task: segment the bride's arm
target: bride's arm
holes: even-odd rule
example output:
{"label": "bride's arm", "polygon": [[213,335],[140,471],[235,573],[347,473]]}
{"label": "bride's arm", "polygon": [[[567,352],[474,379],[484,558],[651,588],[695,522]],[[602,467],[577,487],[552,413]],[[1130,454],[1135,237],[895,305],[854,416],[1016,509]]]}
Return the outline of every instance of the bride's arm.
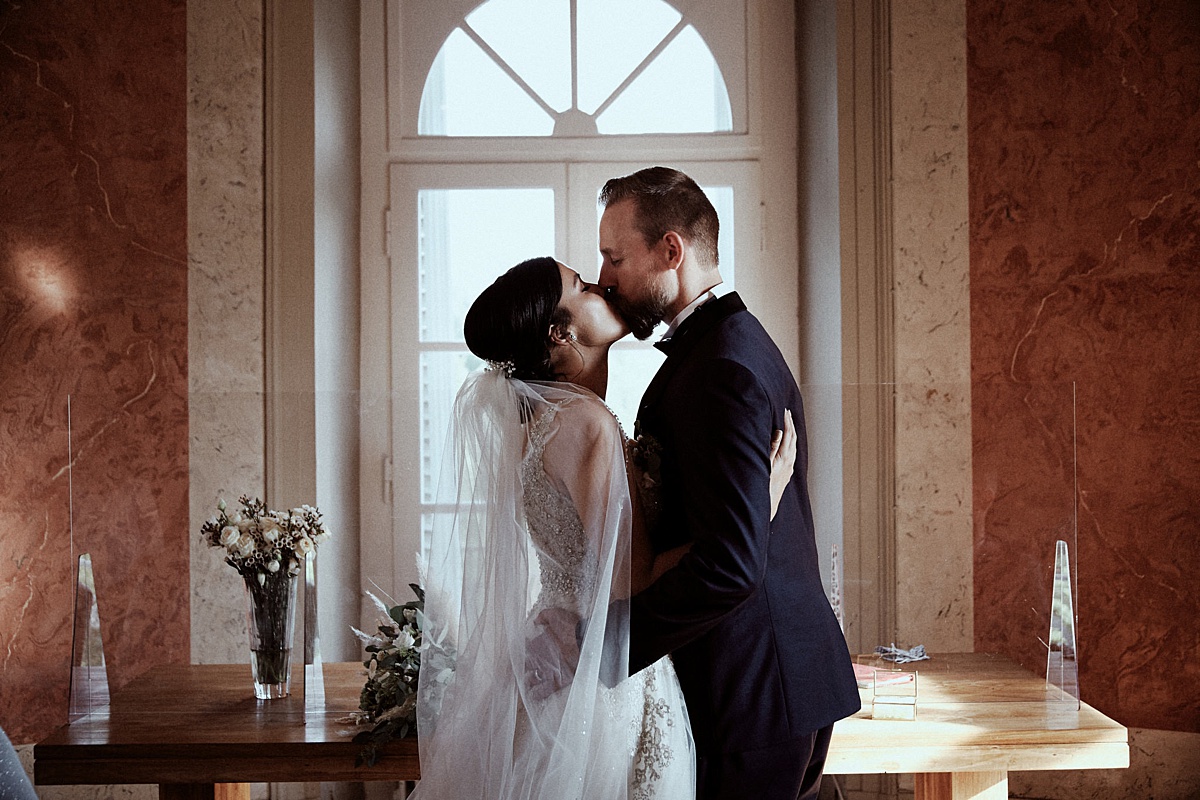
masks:
{"label": "bride's arm", "polygon": [[[639,493],[633,483],[637,478],[630,470],[630,492],[633,503],[632,557],[633,563],[632,590],[635,594],[648,586],[676,564],[691,548],[690,544],[682,545],[655,555],[642,522],[642,513],[639,501]],[[790,410],[784,417],[784,429],[774,431],[770,448],[771,473],[770,478],[770,519],[774,519],[781,499],[793,475],[797,449],[797,438]]]}

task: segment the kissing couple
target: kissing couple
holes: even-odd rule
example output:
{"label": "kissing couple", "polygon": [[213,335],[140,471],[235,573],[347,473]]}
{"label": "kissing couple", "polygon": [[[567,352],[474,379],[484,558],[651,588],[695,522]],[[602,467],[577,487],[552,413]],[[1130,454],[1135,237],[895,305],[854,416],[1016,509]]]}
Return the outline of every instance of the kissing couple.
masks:
{"label": "kissing couple", "polygon": [[[697,183],[676,169],[654,167],[608,181],[600,192],[600,280],[594,285],[549,256],[513,266],[479,295],[464,320],[465,344],[489,366],[467,379],[454,405],[453,481],[444,482],[444,512],[426,542],[426,631],[418,699],[421,780],[412,796],[420,800],[612,798],[766,798],[815,798],[834,722],[858,711],[859,698],[847,646],[821,584],[806,477],[807,451],[800,390],[777,346],[735,292],[724,292],[719,267],[717,213]],[[667,356],[642,398],[632,440],[605,404],[611,345],[630,333],[645,340],[661,321],[669,325],[658,346]]]}

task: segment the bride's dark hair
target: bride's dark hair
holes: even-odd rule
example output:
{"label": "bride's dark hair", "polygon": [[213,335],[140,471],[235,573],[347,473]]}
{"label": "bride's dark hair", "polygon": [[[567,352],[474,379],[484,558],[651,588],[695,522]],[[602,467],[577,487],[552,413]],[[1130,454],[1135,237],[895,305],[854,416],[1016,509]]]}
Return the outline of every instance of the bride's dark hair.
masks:
{"label": "bride's dark hair", "polygon": [[555,376],[550,364],[550,331],[553,326],[565,327],[570,321],[569,313],[558,308],[562,293],[562,280],[557,261],[551,257],[538,257],[521,262],[499,277],[478,296],[467,313],[464,324],[465,345],[477,356],[492,363],[512,362],[512,376],[526,380],[554,380]]}

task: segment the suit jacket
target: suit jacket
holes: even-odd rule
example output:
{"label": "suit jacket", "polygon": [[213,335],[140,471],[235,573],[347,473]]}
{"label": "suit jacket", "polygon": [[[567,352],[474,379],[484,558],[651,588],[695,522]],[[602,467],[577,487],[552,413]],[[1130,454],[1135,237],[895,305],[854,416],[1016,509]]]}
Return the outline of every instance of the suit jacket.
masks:
{"label": "suit jacket", "polygon": [[[860,702],[847,645],[821,584],[807,483],[807,448],[801,395],[781,353],[735,292],[707,302],[687,319],[663,348],[669,355],[649,386],[639,409],[636,435],[654,437],[661,447],[660,515],[651,537],[658,552],[690,541],[694,546],[679,564],[630,601],[630,673],[639,670],[670,652],[684,692],[699,753],[749,750],[801,737],[858,711]],[[772,522],[769,509],[769,448],[773,430],[782,429],[786,411],[794,413],[799,448],[793,476]]]}

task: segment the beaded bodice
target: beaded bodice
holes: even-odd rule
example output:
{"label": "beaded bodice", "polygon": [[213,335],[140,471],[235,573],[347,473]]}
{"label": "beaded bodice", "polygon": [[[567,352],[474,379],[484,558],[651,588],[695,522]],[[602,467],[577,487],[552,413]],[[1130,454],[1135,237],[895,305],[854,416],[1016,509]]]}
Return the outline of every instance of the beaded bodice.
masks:
{"label": "beaded bodice", "polygon": [[[594,610],[584,607],[594,601],[600,557],[589,550],[591,542],[565,484],[549,475],[545,468],[545,449],[554,435],[560,406],[550,405],[529,423],[528,444],[521,465],[524,511],[540,567],[541,591],[530,616],[535,619],[539,609],[562,607],[585,616]],[[676,757],[691,750],[682,714],[683,702],[674,673],[665,659],[601,694],[610,717],[629,720],[626,745],[630,754],[629,800],[654,800],[695,795],[690,759]]]}
{"label": "beaded bodice", "polygon": [[566,608],[578,611],[581,600],[591,594],[595,580],[596,558],[588,553],[588,540],[581,519],[564,486],[557,485],[547,474],[543,465],[543,455],[559,407],[551,405],[530,423],[528,448],[522,460],[521,475],[524,494],[524,509],[529,530],[539,561],[542,591],[538,601],[538,606]]}

